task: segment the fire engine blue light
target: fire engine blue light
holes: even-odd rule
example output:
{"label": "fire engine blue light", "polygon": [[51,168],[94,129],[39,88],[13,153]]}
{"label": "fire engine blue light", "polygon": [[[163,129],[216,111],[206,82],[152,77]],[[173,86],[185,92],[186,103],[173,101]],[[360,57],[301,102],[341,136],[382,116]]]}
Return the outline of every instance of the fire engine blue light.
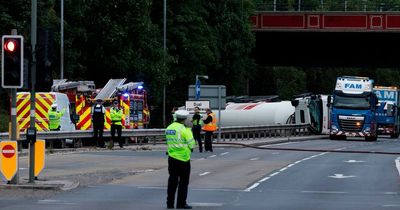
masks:
{"label": "fire engine blue light", "polygon": [[140,85],[139,84],[138,89],[143,89],[143,87],[144,86]]}
{"label": "fire engine blue light", "polygon": [[130,95],[128,93],[124,93],[123,95],[124,97],[128,97]]}

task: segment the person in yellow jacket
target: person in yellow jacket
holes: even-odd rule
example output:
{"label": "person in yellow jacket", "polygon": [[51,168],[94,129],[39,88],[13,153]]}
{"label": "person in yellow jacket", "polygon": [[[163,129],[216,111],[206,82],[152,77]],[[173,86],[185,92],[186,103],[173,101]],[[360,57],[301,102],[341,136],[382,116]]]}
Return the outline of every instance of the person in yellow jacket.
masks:
{"label": "person in yellow jacket", "polygon": [[[121,148],[123,148],[123,139],[121,138],[122,126],[122,119],[123,111],[117,106],[119,105],[117,100],[116,100],[114,101],[113,102],[113,108],[112,106],[110,110],[111,124],[111,134],[112,138],[109,147],[111,149],[113,148],[115,140],[116,140],[118,141],[120,149]],[[115,137],[115,130],[117,130],[117,136],[118,134],[117,140]]]}
{"label": "person in yellow jacket", "polygon": [[177,209],[189,209],[193,208],[186,203],[188,189],[191,166],[190,163],[190,159],[191,153],[195,144],[192,133],[190,129],[185,127],[185,122],[189,116],[189,112],[185,110],[179,110],[175,112],[176,121],[171,124],[167,127],[165,132],[166,136],[168,160],[168,168],[169,174],[167,194],[167,208],[170,209],[174,208],[175,198],[176,189],[178,188],[177,199],[176,205]]}
{"label": "person in yellow jacket", "polygon": [[204,121],[203,119],[204,124],[202,128],[205,132],[205,138],[204,145],[205,151],[208,151],[213,152],[212,143],[212,139],[213,133],[216,129],[217,131],[217,122],[215,114],[210,110],[212,109],[206,109],[207,117]]}
{"label": "person in yellow jacket", "polygon": [[53,104],[52,103],[51,108],[48,113],[49,119],[49,130],[52,131],[56,131],[60,130],[61,126],[60,128],[61,117],[64,115],[65,111],[65,107],[62,111],[57,111],[57,104]]}

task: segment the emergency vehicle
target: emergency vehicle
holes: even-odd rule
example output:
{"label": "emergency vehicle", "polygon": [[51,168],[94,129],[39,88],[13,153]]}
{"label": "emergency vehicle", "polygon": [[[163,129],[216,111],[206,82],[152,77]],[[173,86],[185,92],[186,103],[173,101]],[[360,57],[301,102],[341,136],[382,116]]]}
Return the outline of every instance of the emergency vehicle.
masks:
{"label": "emergency vehicle", "polygon": [[92,128],[91,115],[91,110],[97,99],[101,99],[106,109],[106,116],[105,129],[110,129],[111,125],[110,109],[113,100],[118,100],[123,111],[123,117],[122,124],[125,129],[147,128],[150,121],[150,114],[147,103],[147,92],[143,86],[143,82],[132,82],[125,84],[126,79],[110,79],[104,87],[98,91],[92,81],[75,81],[67,82],[67,80],[60,81],[56,81],[52,88],[53,91],[63,92],[67,94],[75,113],[80,116],[75,129],[82,130],[88,130]]}

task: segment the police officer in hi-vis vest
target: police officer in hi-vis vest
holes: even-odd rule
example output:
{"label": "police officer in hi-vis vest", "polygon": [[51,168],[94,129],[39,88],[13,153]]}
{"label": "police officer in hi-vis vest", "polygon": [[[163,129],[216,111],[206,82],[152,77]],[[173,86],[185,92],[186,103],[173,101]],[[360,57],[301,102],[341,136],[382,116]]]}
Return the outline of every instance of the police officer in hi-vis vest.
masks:
{"label": "police officer in hi-vis vest", "polygon": [[193,137],[192,133],[190,128],[185,127],[185,122],[188,116],[189,116],[189,112],[185,110],[179,110],[175,112],[176,116],[176,121],[171,124],[167,127],[165,132],[166,136],[166,140],[168,149],[167,153],[168,155],[168,168],[169,174],[167,194],[167,208],[170,209],[174,208],[175,198],[176,189],[178,188],[177,199],[176,205],[177,209],[189,209],[193,208],[186,203],[188,188],[191,167],[190,162],[190,158],[193,147],[195,143]]}
{"label": "police officer in hi-vis vest", "polygon": [[[111,130],[112,142],[110,142],[110,150],[113,146],[115,141],[116,140],[118,141],[120,149],[121,148],[123,148],[123,139],[121,138],[122,126],[122,119],[123,111],[118,106],[119,104],[117,100],[114,100],[113,102],[113,106],[110,110],[111,124]],[[115,138],[115,129],[117,132],[117,139],[116,139]]]}

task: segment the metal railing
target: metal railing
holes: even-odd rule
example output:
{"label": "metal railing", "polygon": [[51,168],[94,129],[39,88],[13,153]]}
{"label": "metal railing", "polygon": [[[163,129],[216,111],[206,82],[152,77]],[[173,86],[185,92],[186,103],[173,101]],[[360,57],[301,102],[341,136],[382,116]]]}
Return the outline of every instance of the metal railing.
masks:
{"label": "metal railing", "polygon": [[[300,136],[309,135],[312,133],[309,124],[288,124],[286,125],[279,125],[257,126],[246,126],[224,127],[221,128],[221,141],[244,140],[246,139],[284,137],[291,136]],[[41,131],[37,133],[37,139],[44,139],[48,140],[55,139],[77,139],[92,138],[93,134],[93,130],[78,130],[76,131],[50,131],[52,132]],[[122,129],[122,137],[130,137],[147,138],[154,143],[165,140],[165,129]],[[7,140],[9,135],[8,133],[0,133],[0,140]],[[111,134],[109,130],[105,130],[102,137],[111,137]],[[26,140],[26,133],[20,133],[20,140]],[[218,131],[213,133],[217,135]]]}
{"label": "metal railing", "polygon": [[255,6],[256,11],[380,11],[378,12],[387,11],[400,11],[400,3],[394,3],[389,1],[377,2],[369,0],[339,0],[335,1],[323,0],[297,0],[290,2],[283,0],[265,0],[261,3],[257,3]]}

